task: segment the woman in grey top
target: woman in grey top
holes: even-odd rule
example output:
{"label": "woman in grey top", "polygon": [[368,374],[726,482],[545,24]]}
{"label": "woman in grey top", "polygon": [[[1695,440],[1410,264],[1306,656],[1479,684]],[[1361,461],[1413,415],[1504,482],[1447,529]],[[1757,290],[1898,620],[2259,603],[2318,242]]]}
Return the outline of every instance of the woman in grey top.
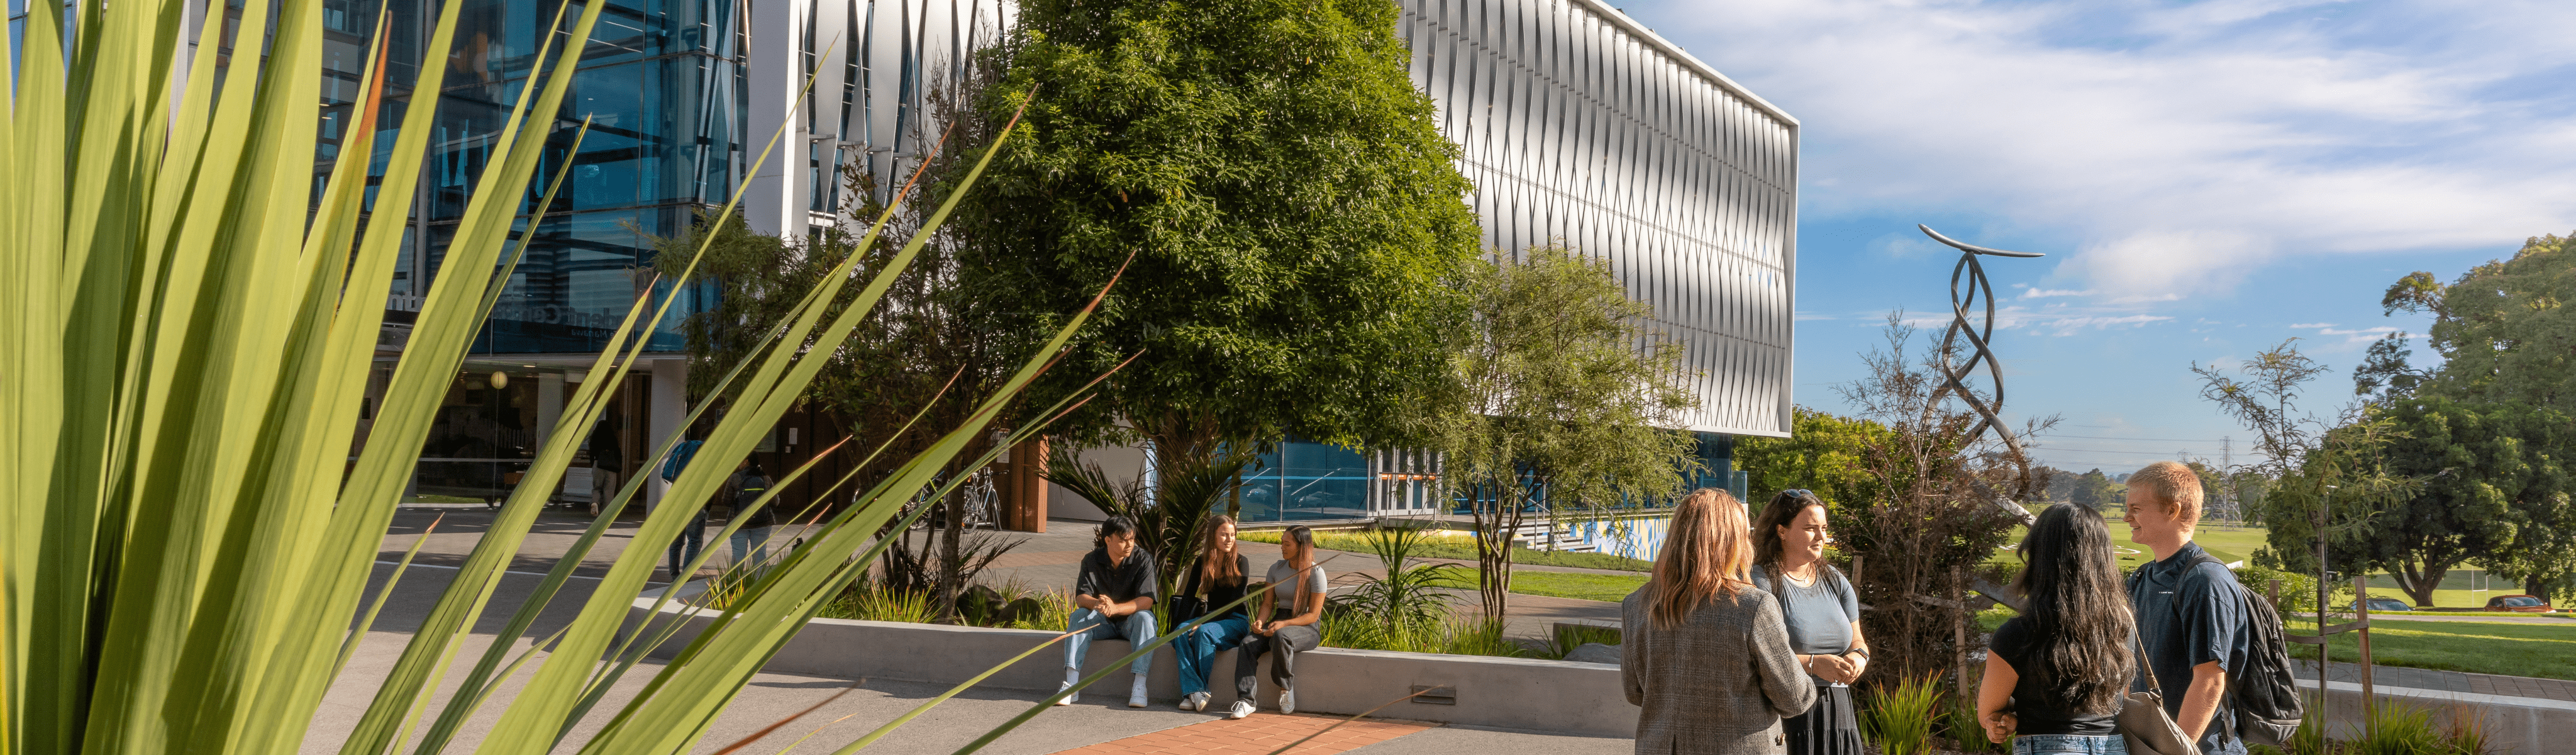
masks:
{"label": "woman in grey top", "polygon": [[1776,599],[1749,583],[1746,570],[1752,559],[1743,506],[1721,490],[1703,489],[1690,494],[1679,506],[1648,583],[1623,601],[1622,678],[1628,701],[1642,707],[1635,739],[1637,754],[1770,755],[1785,752],[1781,718],[1805,712],[1815,701],[1815,691],[1797,665]]}
{"label": "woman in grey top", "polygon": [[1320,643],[1320,621],[1327,590],[1326,574],[1314,560],[1313,532],[1303,525],[1290,527],[1282,535],[1282,558],[1270,566],[1267,575],[1268,585],[1237,655],[1237,699],[1228,712],[1228,719],[1244,719],[1256,711],[1256,671],[1259,657],[1266,652],[1273,656],[1270,679],[1280,690],[1278,709],[1283,715],[1295,712],[1293,684],[1295,654],[1316,648]]}
{"label": "woman in grey top", "polygon": [[1860,755],[1862,747],[1850,685],[1867,667],[1868,651],[1860,629],[1857,597],[1849,581],[1822,558],[1829,539],[1826,504],[1806,489],[1783,491],[1771,501],[1752,528],[1754,550],[1753,583],[1781,600],[1789,639],[1799,663],[1817,689],[1817,704],[1807,712],[1784,721],[1789,755]]}

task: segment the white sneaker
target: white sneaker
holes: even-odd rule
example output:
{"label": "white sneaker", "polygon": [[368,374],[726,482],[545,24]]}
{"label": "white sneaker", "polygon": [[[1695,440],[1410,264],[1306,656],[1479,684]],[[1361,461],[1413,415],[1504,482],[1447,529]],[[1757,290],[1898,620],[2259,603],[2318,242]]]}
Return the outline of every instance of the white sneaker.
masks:
{"label": "white sneaker", "polygon": [[1179,704],[1179,709],[1189,711],[1207,711],[1211,696],[1209,692],[1202,691],[1188,695]]}
{"label": "white sneaker", "polygon": [[1062,694],[1056,699],[1054,704],[1060,706],[1070,705],[1074,703],[1078,695],[1071,682],[1060,683],[1058,692]]}
{"label": "white sneaker", "polygon": [[1227,719],[1243,719],[1252,715],[1256,709],[1254,704],[1247,698],[1236,702],[1232,705],[1227,715]]}
{"label": "white sneaker", "polygon": [[1283,690],[1280,694],[1278,702],[1278,707],[1281,714],[1293,714],[1295,711],[1295,704],[1292,690]]}
{"label": "white sneaker", "polygon": [[1142,674],[1134,674],[1131,686],[1131,694],[1127,705],[1132,708],[1144,708],[1149,706],[1147,694],[1147,677]]}

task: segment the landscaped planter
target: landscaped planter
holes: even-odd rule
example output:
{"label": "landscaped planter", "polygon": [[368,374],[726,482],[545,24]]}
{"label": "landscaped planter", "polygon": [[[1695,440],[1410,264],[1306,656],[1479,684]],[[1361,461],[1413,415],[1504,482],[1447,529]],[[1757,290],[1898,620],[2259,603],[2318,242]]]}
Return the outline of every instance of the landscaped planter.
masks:
{"label": "landscaped planter", "polygon": [[[1624,699],[1617,665],[1543,660],[1324,648],[1299,654],[1297,679],[1299,711],[1345,714],[1362,713],[1430,685],[1449,689],[1385,708],[1374,717],[1616,737],[1633,736],[1639,710]],[[1055,632],[819,618],[808,622],[764,668],[769,671],[840,677],[956,684],[1052,637]],[[1033,701],[1062,682],[1062,650],[1050,647],[985,680],[979,687],[1028,691]],[[1175,658],[1169,646],[1157,649],[1148,691],[1159,706],[1173,704],[1180,696]],[[1216,678],[1210,690],[1219,706],[1232,703],[1235,651],[1222,652],[1215,659]],[[1088,658],[1089,671],[1104,670],[1131,650],[1125,641],[1095,642]],[[667,659],[685,646],[712,618],[701,615],[649,653]],[[657,589],[634,601],[623,631],[630,633],[647,618],[659,593]],[[1114,674],[1086,694],[1122,701],[1129,685],[1123,674]],[[664,607],[657,628],[684,613],[677,604]],[[1276,691],[1268,685],[1265,660],[1262,699],[1266,709]],[[682,594],[695,594],[694,582]]]}

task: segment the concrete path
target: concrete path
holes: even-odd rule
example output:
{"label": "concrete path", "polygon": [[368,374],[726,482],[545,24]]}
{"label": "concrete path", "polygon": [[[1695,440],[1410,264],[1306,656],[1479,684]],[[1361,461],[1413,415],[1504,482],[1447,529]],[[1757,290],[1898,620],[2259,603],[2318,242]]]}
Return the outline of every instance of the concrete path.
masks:
{"label": "concrete path", "polygon": [[[2373,685],[2440,691],[2499,695],[2576,702],[2576,681],[2444,671],[2387,666],[2373,666]],[[2330,681],[2359,683],[2361,667],[2353,663],[2334,663],[2329,666]],[[2294,661],[2293,674],[2300,679],[2309,680],[2311,688],[2317,676],[2314,661]]]}
{"label": "concrete path", "polygon": [[2373,622],[2392,621],[2498,623],[2533,624],[2576,626],[2576,619],[2551,616],[2499,614],[2492,616],[2417,616],[2373,613],[2370,618]]}
{"label": "concrete path", "polygon": [[[492,510],[471,506],[404,507],[378,555],[381,562],[397,561],[437,515],[446,515],[400,583],[315,716],[301,751],[309,755],[336,753],[384,678],[492,518]],[[781,752],[801,737],[812,736],[796,752],[827,752],[851,741],[946,689],[937,685],[762,673],[720,714],[694,753],[714,753],[820,703],[820,707],[756,740],[745,752]],[[1123,696],[1091,693],[1074,706],[1052,707],[982,751],[1012,755],[1059,752],[1164,731],[1191,729],[1221,720],[1214,714],[1179,711],[1167,700],[1143,710],[1125,708]],[[496,642],[506,643],[512,658],[531,649],[529,639],[494,636],[588,523],[584,517],[549,512],[540,519],[505,575],[484,616],[461,642],[455,663],[435,687],[421,728],[444,708],[479,655]],[[1299,752],[1487,753],[1501,751],[1593,753],[1630,752],[1631,740],[1464,728],[1361,728],[1392,736],[1340,738],[1331,748],[1301,748]],[[1019,693],[971,690],[914,720],[868,750],[900,755],[950,753],[1036,703]],[[573,573],[577,575],[540,615],[531,633],[541,638],[570,623],[616,556],[632,545],[635,521],[618,522]],[[1060,584],[1068,584],[1080,553],[1060,564],[1062,551],[1088,551],[1088,530],[1062,527],[1012,555],[1051,554],[1016,567],[1032,578],[1063,568]],[[580,742],[603,727],[664,665],[643,662],[620,679],[599,706],[575,726],[567,742]],[[482,710],[467,717],[447,752],[467,752],[487,734],[527,676],[504,680]],[[1288,717],[1266,711],[1246,721],[1316,727],[1314,717]],[[388,562],[376,565],[369,598],[394,571]],[[1255,559],[1276,558],[1274,546],[1266,556],[1245,545]],[[529,663],[530,669],[548,656],[540,652]]]}

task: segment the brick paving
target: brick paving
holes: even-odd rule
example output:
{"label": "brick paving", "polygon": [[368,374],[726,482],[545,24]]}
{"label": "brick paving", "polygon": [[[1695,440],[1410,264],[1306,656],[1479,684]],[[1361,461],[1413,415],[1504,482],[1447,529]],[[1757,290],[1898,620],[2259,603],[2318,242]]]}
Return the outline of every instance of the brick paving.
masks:
{"label": "brick paving", "polygon": [[1293,755],[1333,755],[1433,728],[1432,724],[1366,719],[1345,722],[1345,718],[1304,715],[1257,714],[1242,720],[1218,719],[1061,751],[1059,755],[1185,755],[1205,753],[1269,753],[1311,735],[1315,737],[1287,752]]}

